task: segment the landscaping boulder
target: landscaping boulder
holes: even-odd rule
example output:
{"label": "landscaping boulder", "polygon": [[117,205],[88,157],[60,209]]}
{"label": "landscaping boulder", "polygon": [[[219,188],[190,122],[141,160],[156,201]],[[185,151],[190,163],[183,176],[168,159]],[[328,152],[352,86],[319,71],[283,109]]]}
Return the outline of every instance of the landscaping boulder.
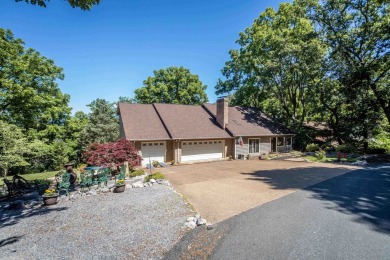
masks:
{"label": "landscaping boulder", "polygon": [[192,221],[196,222],[196,218],[194,217],[189,217],[189,219],[188,217],[186,221],[188,222]]}
{"label": "landscaping boulder", "polygon": [[206,219],[200,218],[198,219],[196,224],[199,226],[204,225],[206,225]]}
{"label": "landscaping boulder", "polygon": [[144,186],[143,182],[136,182],[132,184],[132,187],[135,188],[140,188],[144,187]]}
{"label": "landscaping boulder", "polygon": [[187,222],[183,225],[186,227],[190,229],[194,229],[197,225],[196,225],[195,221],[190,221],[188,222]]}

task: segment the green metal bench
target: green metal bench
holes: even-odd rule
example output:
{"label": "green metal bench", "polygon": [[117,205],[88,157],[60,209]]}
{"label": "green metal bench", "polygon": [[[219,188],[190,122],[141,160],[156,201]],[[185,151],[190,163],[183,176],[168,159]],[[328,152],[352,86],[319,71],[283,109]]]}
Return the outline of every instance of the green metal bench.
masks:
{"label": "green metal bench", "polygon": [[100,188],[101,183],[104,183],[106,187],[107,186],[108,178],[109,180],[109,175],[111,175],[111,172],[109,168],[100,168],[97,173],[97,175],[95,183],[97,183]]}
{"label": "green metal bench", "polygon": [[81,181],[80,180],[81,191],[83,192],[85,187],[88,187],[90,190],[90,188],[93,184],[93,171],[86,170],[80,175]]}
{"label": "green metal bench", "polygon": [[66,172],[61,175],[60,180],[57,185],[57,187],[58,191],[63,190],[67,191],[66,192],[67,197],[69,193],[70,181],[70,173]]}

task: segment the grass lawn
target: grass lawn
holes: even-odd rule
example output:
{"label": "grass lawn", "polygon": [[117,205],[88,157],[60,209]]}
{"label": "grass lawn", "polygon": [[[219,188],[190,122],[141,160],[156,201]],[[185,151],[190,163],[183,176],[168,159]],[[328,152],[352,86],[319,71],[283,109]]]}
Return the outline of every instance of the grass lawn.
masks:
{"label": "grass lawn", "polygon": [[[53,177],[59,172],[57,171],[52,171],[50,172],[45,172],[39,173],[27,174],[19,175],[22,177],[26,179],[27,180],[44,180],[48,178]],[[0,185],[2,185],[4,184],[3,179],[2,177],[0,180]],[[7,176],[7,179],[12,180],[12,177],[14,176]]]}
{"label": "grass lawn", "polygon": [[[308,156],[304,156],[303,158],[309,160],[311,162],[337,162],[338,160],[338,158],[334,156],[324,157],[323,159],[319,159],[315,156],[309,155]],[[358,160],[355,158],[341,158],[341,162],[348,162],[350,163],[355,162]]]}

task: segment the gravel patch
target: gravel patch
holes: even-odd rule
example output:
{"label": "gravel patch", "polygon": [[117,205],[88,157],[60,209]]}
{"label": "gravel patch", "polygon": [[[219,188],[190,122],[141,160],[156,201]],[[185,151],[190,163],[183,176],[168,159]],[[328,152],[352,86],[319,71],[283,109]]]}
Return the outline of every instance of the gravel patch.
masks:
{"label": "gravel patch", "polygon": [[0,259],[144,259],[160,259],[187,232],[182,226],[193,212],[181,196],[165,185],[155,185],[150,187],[139,189],[128,189],[123,193],[102,193],[95,196],[86,196],[80,197],[75,200],[63,201],[56,205],[48,207],[37,205],[27,205],[26,209],[12,210],[0,206]]}

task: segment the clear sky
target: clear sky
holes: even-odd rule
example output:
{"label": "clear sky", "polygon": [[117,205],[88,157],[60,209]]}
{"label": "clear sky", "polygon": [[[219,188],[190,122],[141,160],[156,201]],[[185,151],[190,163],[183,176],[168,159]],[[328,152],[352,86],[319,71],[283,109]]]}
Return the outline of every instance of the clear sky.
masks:
{"label": "clear sky", "polygon": [[12,30],[15,36],[24,40],[26,47],[34,48],[43,55],[54,60],[56,65],[64,69],[65,79],[59,82],[60,89],[71,96],[70,105],[74,112],[80,110],[88,112],[86,105],[96,98],[104,98],[111,101],[117,101],[119,96],[133,97],[134,90],[142,86],[143,80],[152,75],[154,70],[171,66],[183,66],[199,76],[202,82],[208,86],[206,91],[211,102],[216,100],[214,87],[218,79],[222,76],[220,71],[229,58],[228,51],[238,47],[235,43],[240,32],[252,25],[254,19],[268,7],[276,8],[281,1],[261,0],[147,0],[101,0],[101,4],[92,8],[90,12],[71,8],[67,2],[62,0],[51,0],[46,8],[31,5],[13,0],[0,0],[0,27]]}

